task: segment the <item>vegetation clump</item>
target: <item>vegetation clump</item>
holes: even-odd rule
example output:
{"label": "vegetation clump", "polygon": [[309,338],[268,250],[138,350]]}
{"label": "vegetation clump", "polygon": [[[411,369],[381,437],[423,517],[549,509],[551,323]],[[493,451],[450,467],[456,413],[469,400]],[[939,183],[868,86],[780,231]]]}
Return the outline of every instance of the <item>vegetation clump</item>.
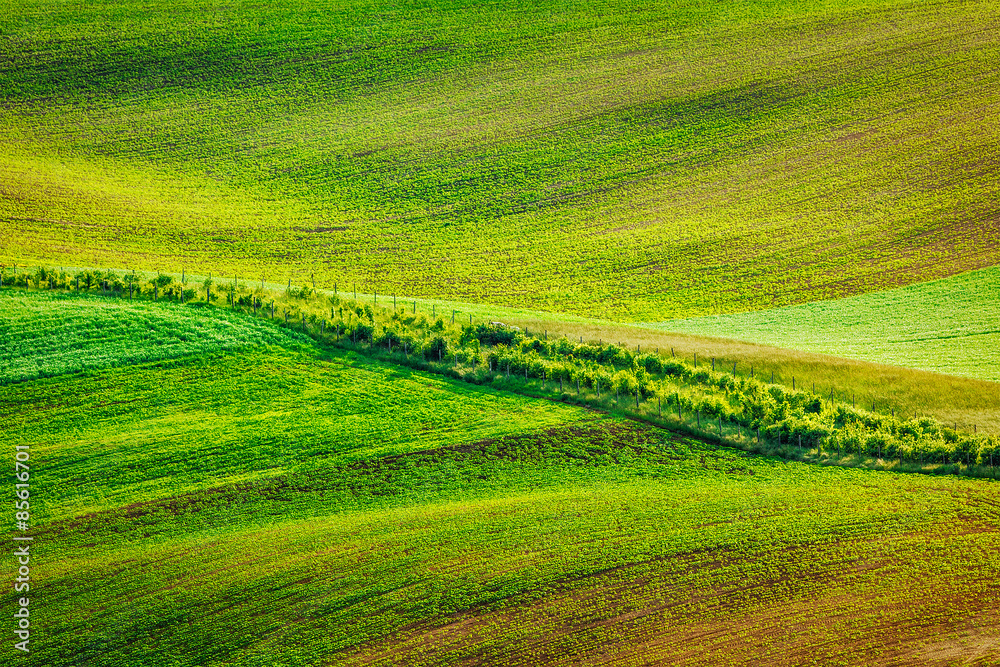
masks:
{"label": "vegetation clump", "polygon": [[[928,417],[887,414],[867,410],[806,391],[717,370],[649,351],[633,350],[609,342],[581,342],[535,334],[496,322],[456,325],[399,307],[393,309],[331,295],[289,296],[272,318],[275,301],[265,290],[250,290],[233,282],[229,291],[228,308],[211,308],[216,321],[254,334],[230,339],[202,338],[203,349],[223,349],[234,346],[278,344],[310,340],[475,383],[618,411],[743,448],[818,461],[904,469],[950,471],[992,476],[1000,459],[1000,442],[992,434],[960,432]],[[6,293],[25,304],[65,302],[80,317],[94,302],[106,308],[121,301],[106,301],[93,296],[74,301],[75,279],[49,283],[44,291]],[[10,368],[11,378],[25,378],[91,364],[79,345],[44,362],[25,354]],[[170,288],[170,282],[157,277],[143,283],[135,279],[121,284],[132,287],[130,308],[158,313],[192,313],[176,303],[154,304],[159,287]],[[189,347],[163,341],[155,358],[166,356],[173,345],[179,355]],[[186,305],[211,304],[207,290]],[[286,331],[281,336],[259,318],[271,319]],[[127,328],[131,311],[125,311],[114,326]],[[130,298],[128,290],[110,291],[118,300]],[[170,331],[165,325],[153,324],[153,330]],[[315,309],[318,304],[327,309],[328,318]],[[12,339],[10,349],[22,344]],[[241,303],[240,292],[249,297]],[[240,312],[258,319],[237,316]]]}

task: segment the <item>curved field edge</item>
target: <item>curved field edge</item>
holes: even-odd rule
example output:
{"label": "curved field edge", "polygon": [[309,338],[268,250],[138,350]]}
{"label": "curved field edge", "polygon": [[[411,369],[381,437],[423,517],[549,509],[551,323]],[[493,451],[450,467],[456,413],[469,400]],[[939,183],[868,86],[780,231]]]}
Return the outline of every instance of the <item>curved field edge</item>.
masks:
{"label": "curved field edge", "polygon": [[985,661],[997,659],[995,639],[1000,632],[999,584],[1000,494],[997,483],[808,466],[721,449],[628,421],[606,420],[314,470],[104,510],[93,515],[49,522],[37,532],[39,572],[35,597],[48,611],[39,621],[37,654],[51,665],[160,665],[165,651],[174,665],[491,664],[666,664],[793,665],[808,657],[826,664],[942,665],[950,651]]}
{"label": "curved field edge", "polygon": [[[257,282],[236,275],[235,279],[214,279],[213,295],[231,288],[244,303],[252,296],[264,304],[274,303],[279,316],[286,310],[296,322],[303,314],[312,322],[328,317],[332,297],[380,307],[392,304],[423,318],[478,324],[499,321],[539,334],[595,342],[617,342],[628,349],[656,350],[692,363],[695,355],[704,362],[730,368],[735,364],[740,377],[751,373],[785,386],[817,387],[818,394],[854,397],[857,404],[900,413],[926,415],[965,431],[1000,432],[1000,384],[986,381],[762,344],[762,340],[752,342],[685,333],[664,332],[659,326],[623,324],[568,315],[397,295],[363,293],[341,282],[337,290],[312,287],[312,281]],[[992,316],[989,286],[995,284],[996,268],[885,293],[879,314],[886,335],[901,339],[902,333],[920,328],[921,309],[907,307],[900,294],[914,292],[918,301],[933,308],[928,318],[938,326],[938,332],[954,345],[946,359],[956,365],[990,370],[994,349],[986,344],[964,349],[957,346],[962,331],[986,326]],[[28,272],[22,267],[17,274],[18,283],[46,285],[46,277],[55,276],[56,292],[75,289],[74,276],[115,276],[119,297],[129,292],[122,282],[130,274],[108,270],[70,268],[60,271],[40,267]],[[182,274],[138,272],[136,285],[141,288],[141,299],[151,299],[153,284],[170,279],[169,289],[179,289]],[[844,314],[844,321],[830,328],[831,338],[842,329],[861,327],[843,304],[852,302],[823,302],[831,312]],[[203,303],[205,276],[185,274],[185,288],[191,290],[196,303]],[[891,355],[913,357],[920,342],[891,344]],[[14,277],[9,268],[4,270],[4,286],[10,286]],[[953,301],[943,297],[935,306],[932,294],[957,295]],[[890,348],[884,341],[870,340],[873,349]],[[83,293],[101,294],[97,283]],[[760,337],[766,341],[774,337],[769,333]]]}
{"label": "curved field edge", "polygon": [[995,116],[998,13],[991,2],[946,2],[728,3],[724,6],[668,3],[479,3],[435,1],[421,8],[315,1],[298,8],[215,6],[194,2],[66,8],[21,1],[5,20],[0,87],[8,103],[1,112],[0,257],[9,262],[53,261],[154,269],[170,264],[242,274],[277,273],[372,284],[376,289],[634,320],[748,310],[872,291],[991,265],[996,258],[997,130],[987,119]]}
{"label": "curved field edge", "polygon": [[[335,298],[320,299],[337,319],[327,322],[292,305],[294,318],[278,318],[277,322],[308,334],[323,345],[356,350],[400,364],[510,391],[584,404],[628,414],[673,428],[710,436],[753,451],[779,452],[788,457],[828,461],[832,456],[845,463],[941,472],[951,463],[955,472],[992,476],[998,459],[996,442],[983,433],[964,434],[917,415],[896,414],[884,405],[882,414],[856,408],[854,397],[816,395],[803,386],[790,392],[765,381],[736,375],[705,370],[655,354],[633,352],[616,345],[578,345],[566,339],[549,341],[496,325],[450,327],[440,318],[434,323],[403,308],[392,312]],[[226,293],[233,310],[249,309],[254,313],[261,311],[261,294],[243,294],[232,284]],[[156,290],[131,281],[127,285],[116,282],[110,294],[155,298]],[[303,289],[300,294],[286,294],[286,301],[314,302],[318,296]],[[166,294],[178,287],[167,278],[158,284]],[[133,342],[140,350],[146,343],[141,339]],[[56,276],[50,276],[54,292]]]}

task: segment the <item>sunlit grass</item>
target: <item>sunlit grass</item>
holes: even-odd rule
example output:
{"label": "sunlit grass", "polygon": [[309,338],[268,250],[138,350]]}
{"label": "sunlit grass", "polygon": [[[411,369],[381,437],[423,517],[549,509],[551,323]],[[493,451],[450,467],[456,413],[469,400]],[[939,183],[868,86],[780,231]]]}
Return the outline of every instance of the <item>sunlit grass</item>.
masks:
{"label": "sunlit grass", "polygon": [[995,382],[1000,381],[1000,367],[996,353],[1000,346],[1000,268],[988,268],[941,280],[839,300],[819,302],[773,310],[663,322],[657,326],[667,331],[722,337],[956,375]]}
{"label": "sunlit grass", "polygon": [[641,321],[747,310],[857,294],[993,264],[998,243],[988,203],[997,198],[995,126],[987,121],[996,94],[996,9],[990,3],[793,3],[702,5],[432,3],[422,9],[320,2],[299,8],[206,8],[196,1],[168,6],[56,8],[46,3],[22,2],[4,18],[5,52],[11,63],[0,79],[7,105],[0,115],[2,261],[230,273],[360,284],[373,290]]}
{"label": "sunlit grass", "polygon": [[738,663],[750,644],[759,664],[777,663],[789,644],[827,663],[870,661],[888,649],[914,654],[945,636],[976,638],[977,622],[995,613],[998,521],[995,484],[800,465],[711,447],[624,421],[604,420],[349,466],[319,465],[308,471],[123,507],[108,504],[98,515],[45,523],[37,530],[39,560],[54,560],[39,579],[35,595],[47,604],[36,651],[52,666],[118,658],[132,665],[155,665],[168,650],[176,665],[221,664],[460,664],[472,655],[491,664],[531,665],[616,654],[616,662],[695,664],[722,658]]}

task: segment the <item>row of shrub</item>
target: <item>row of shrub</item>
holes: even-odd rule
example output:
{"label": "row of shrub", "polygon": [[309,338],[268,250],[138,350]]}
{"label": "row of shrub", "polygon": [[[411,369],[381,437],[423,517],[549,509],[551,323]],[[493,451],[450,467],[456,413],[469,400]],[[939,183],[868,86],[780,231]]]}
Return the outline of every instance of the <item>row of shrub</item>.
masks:
{"label": "row of shrub", "polygon": [[[572,396],[576,391],[646,403],[656,400],[660,412],[694,415],[709,431],[712,423],[741,428],[757,438],[846,455],[853,454],[900,461],[975,464],[1000,463],[997,438],[960,433],[927,418],[905,420],[844,405],[827,404],[815,394],[708,369],[654,353],[633,351],[616,344],[577,343],[564,337],[550,340],[502,325],[485,323],[458,327],[447,325],[443,319],[394,309],[379,308],[334,296],[320,296],[305,288],[290,290],[285,294],[302,301],[302,308],[292,305],[275,318],[279,324],[305,328],[309,334],[333,344],[347,344],[392,355],[392,359],[482,382],[510,377],[544,381]],[[32,273],[4,274],[4,285],[34,288],[96,290],[111,296],[150,299],[155,297],[190,302],[197,292],[163,275],[144,281],[109,271],[85,271],[74,274],[41,268]],[[264,307],[262,290],[254,293],[233,282],[214,286],[210,279],[201,282],[198,298],[216,300],[221,291],[232,308],[257,313]],[[330,312],[329,320],[304,306],[317,300]]]}
{"label": "row of shrub", "polygon": [[696,415],[710,432],[719,421],[731,428],[737,425],[752,437],[842,455],[855,455],[906,462],[978,465],[1000,464],[1000,443],[993,436],[962,434],[928,418],[904,419],[843,405],[826,405],[817,394],[702,368],[652,353],[636,353],[614,344],[579,344],[565,338],[549,341],[493,325],[464,326],[455,336],[427,335],[427,327],[407,326],[401,317],[389,317],[381,327],[360,323],[341,325],[343,338],[386,352],[396,352],[408,359],[430,362],[432,367],[462,365],[482,379],[513,377],[551,382],[554,389],[561,380],[564,392],[572,395],[579,389],[624,399],[657,402],[660,412]]}

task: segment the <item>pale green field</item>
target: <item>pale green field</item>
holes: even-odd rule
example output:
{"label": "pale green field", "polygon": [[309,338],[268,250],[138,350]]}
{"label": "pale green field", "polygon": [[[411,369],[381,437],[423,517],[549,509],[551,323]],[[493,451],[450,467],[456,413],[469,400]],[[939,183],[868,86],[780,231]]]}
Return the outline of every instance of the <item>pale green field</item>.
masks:
{"label": "pale green field", "polygon": [[941,280],[837,300],[823,301],[771,310],[668,321],[654,326],[666,331],[720,337],[960,376],[996,382],[1000,380],[1000,267],[992,267]]}

